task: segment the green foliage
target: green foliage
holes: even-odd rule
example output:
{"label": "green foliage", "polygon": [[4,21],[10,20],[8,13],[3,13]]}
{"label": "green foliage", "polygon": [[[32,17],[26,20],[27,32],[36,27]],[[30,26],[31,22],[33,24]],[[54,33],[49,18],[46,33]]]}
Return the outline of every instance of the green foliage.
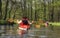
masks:
{"label": "green foliage", "polygon": [[60,22],[49,22],[49,24],[52,24],[54,26],[60,26]]}
{"label": "green foliage", "polygon": [[[7,8],[7,15],[6,13],[7,17],[5,18],[11,18],[18,19],[19,17],[19,20],[22,16],[26,16],[31,20],[42,19],[52,21],[51,18],[51,16],[52,18],[51,13],[54,12],[53,15],[53,20],[55,21],[60,21],[60,18],[59,17],[60,15],[57,14],[60,14],[59,12],[60,10],[60,0],[52,0],[52,2],[50,1],[46,1],[46,2],[42,0],[43,1],[39,0],[25,0],[17,2],[16,0],[16,2],[14,1],[11,2],[11,0],[9,2],[9,4]],[[6,1],[2,1],[2,13],[3,17],[2,15],[3,19],[5,16],[5,11]],[[9,10],[11,9],[11,11]],[[45,2],[45,3],[44,4],[44,2]],[[13,8],[11,8],[11,7],[12,7]],[[53,9],[54,9],[54,10],[53,11]],[[9,11],[10,11],[10,12],[9,13]],[[58,20],[58,19],[59,19],[59,20]]]}
{"label": "green foliage", "polygon": [[10,22],[6,20],[0,20],[0,25],[8,25],[17,24],[14,22]]}
{"label": "green foliage", "polygon": [[0,20],[0,25],[4,25],[8,23],[7,22],[6,20]]}

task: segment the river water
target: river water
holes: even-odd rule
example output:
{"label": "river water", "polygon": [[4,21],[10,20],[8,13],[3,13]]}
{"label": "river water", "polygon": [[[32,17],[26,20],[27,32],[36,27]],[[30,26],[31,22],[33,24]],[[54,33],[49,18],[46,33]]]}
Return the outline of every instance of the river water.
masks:
{"label": "river water", "polygon": [[[28,34],[26,34],[25,33],[24,38],[60,38],[60,27],[56,26],[52,27],[54,28],[48,27],[49,28],[42,27],[39,29],[33,28],[28,31]],[[10,26],[11,27],[10,29],[8,28],[9,26],[5,27],[4,26],[0,26],[0,38],[20,38],[20,35],[17,34],[16,29],[14,31],[14,27]]]}

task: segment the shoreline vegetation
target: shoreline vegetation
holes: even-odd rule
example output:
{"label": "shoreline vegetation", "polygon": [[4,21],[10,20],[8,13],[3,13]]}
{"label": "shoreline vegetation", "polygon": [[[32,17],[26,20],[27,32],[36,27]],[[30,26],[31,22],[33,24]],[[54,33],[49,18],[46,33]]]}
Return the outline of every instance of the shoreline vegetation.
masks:
{"label": "shoreline vegetation", "polygon": [[49,24],[52,24],[54,26],[60,26],[60,22],[49,22]]}
{"label": "shoreline vegetation", "polygon": [[[60,26],[60,22],[49,22],[49,25],[53,25],[53,26]],[[2,24],[3,26],[4,24],[8,24],[8,21],[7,20],[0,20],[0,25]],[[37,24],[39,24],[39,25],[41,24],[44,25],[44,23],[36,22]],[[16,24],[15,21],[12,22],[10,23]],[[14,22],[14,23],[13,22]]]}

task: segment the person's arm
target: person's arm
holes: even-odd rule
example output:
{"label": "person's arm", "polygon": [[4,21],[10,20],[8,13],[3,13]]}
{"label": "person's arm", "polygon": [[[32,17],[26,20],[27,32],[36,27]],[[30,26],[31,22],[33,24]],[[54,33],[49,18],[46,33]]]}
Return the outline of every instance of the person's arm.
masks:
{"label": "person's arm", "polygon": [[22,20],[19,21],[18,19],[17,22],[18,24],[22,22]]}
{"label": "person's arm", "polygon": [[33,24],[34,22],[33,20],[32,22],[28,21],[29,24]]}

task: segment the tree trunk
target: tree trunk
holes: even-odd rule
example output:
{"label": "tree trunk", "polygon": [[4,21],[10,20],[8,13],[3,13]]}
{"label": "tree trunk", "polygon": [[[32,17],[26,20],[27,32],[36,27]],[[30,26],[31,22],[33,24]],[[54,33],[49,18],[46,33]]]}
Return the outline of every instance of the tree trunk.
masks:
{"label": "tree trunk", "polygon": [[11,3],[8,4],[12,4],[11,5],[8,12],[9,16],[8,14],[9,17],[8,18],[12,17],[11,16],[11,12],[13,8],[14,3],[13,5],[12,1],[8,1]]}
{"label": "tree trunk", "polygon": [[32,0],[31,1],[31,21],[32,19]]}
{"label": "tree trunk", "polygon": [[0,0],[0,19],[2,19],[2,0]]}
{"label": "tree trunk", "polygon": [[35,3],[35,21],[37,21],[37,14],[36,5],[36,1]]}
{"label": "tree trunk", "polygon": [[52,3],[53,5],[52,7],[51,18],[52,23],[54,21],[54,0],[52,0]]}
{"label": "tree trunk", "polygon": [[26,9],[26,0],[24,0],[24,11],[23,16],[27,16]]}
{"label": "tree trunk", "polygon": [[23,9],[24,9],[23,6],[23,1],[21,0],[21,7],[22,15],[22,17],[24,12]]}
{"label": "tree trunk", "polygon": [[46,21],[46,4],[45,0],[44,1],[44,21]]}
{"label": "tree trunk", "polygon": [[4,20],[6,20],[7,16],[8,6],[9,0],[7,0],[5,10],[5,15]]}

